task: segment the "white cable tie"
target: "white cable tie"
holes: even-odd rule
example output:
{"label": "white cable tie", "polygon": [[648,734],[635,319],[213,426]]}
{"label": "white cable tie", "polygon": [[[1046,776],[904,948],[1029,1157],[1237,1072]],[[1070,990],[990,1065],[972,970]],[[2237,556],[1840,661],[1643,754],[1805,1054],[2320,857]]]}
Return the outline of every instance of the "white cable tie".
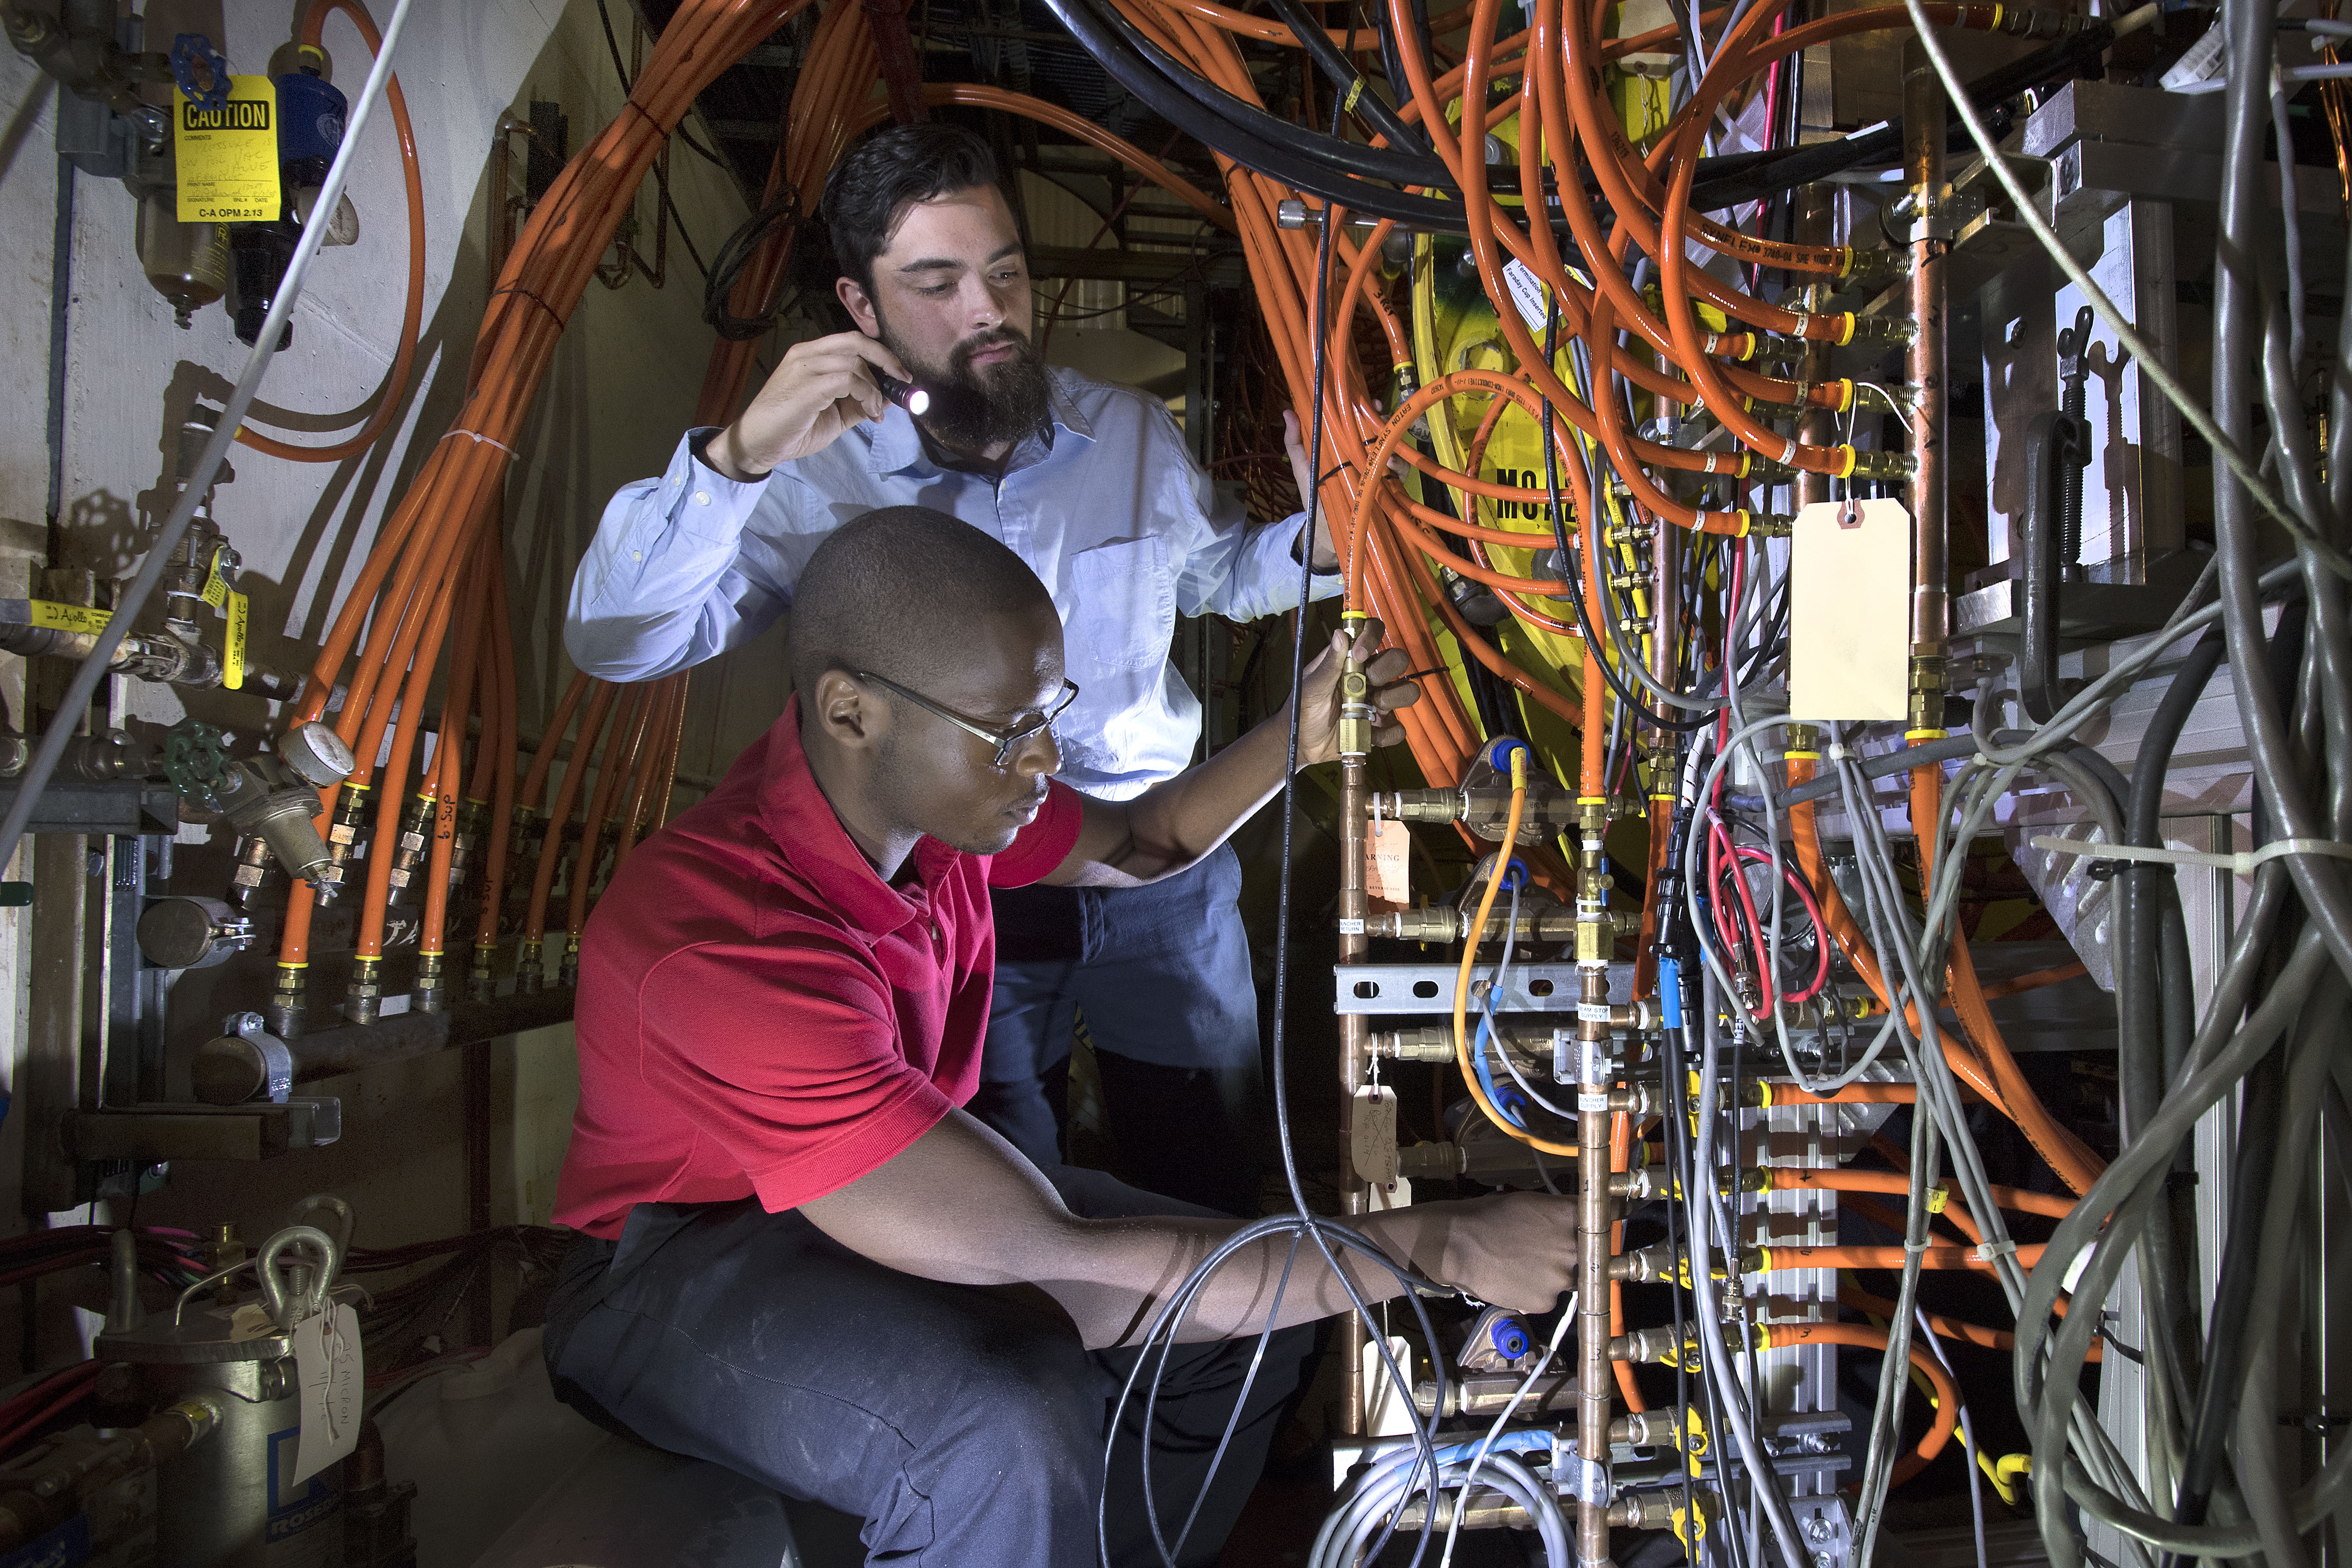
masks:
{"label": "white cable tie", "polygon": [[1826,756],[1832,763],[1856,760],[1859,754],[1853,748],[1842,742],[1833,742],[1827,747]]}
{"label": "white cable tie", "polygon": [[1906,1253],[1914,1256],[1923,1256],[1935,1245],[1934,1241],[1914,1244],[1906,1238],[1903,1244]]}
{"label": "white cable tie", "polygon": [[460,436],[480,444],[488,446],[505,454],[510,461],[519,458],[520,454],[506,445],[484,435],[462,428],[452,428],[439,439],[445,440]]}
{"label": "white cable tie", "polygon": [[1971,1255],[1976,1261],[1990,1264],[2003,1257],[2013,1256],[2018,1252],[2018,1247],[2014,1240],[2004,1237],[1998,1240],[1983,1242],[1974,1248]]}
{"label": "white cable tie", "polygon": [[2207,867],[2249,875],[2266,861],[2290,856],[2316,855],[2352,859],[2352,843],[2319,838],[2285,838],[2254,850],[2228,854],[2151,847],[2105,844],[2043,834],[2029,840],[2032,846],[2047,851],[2099,859]]}

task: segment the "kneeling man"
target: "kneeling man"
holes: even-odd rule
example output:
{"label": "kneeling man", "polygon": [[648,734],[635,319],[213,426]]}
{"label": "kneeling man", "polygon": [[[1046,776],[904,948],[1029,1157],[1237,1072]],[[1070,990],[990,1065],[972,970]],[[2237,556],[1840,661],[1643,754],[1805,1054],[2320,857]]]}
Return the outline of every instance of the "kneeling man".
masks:
{"label": "kneeling man", "polygon": [[[1305,1333],[1260,1331],[1349,1310],[1346,1288],[1314,1252],[1273,1241],[1237,1252],[1201,1292],[1147,1417],[1139,1398],[1111,1433],[1111,1407],[1160,1302],[1238,1223],[1128,1188],[1096,1172],[1038,1168],[967,1114],[988,1016],[993,943],[988,889],[1040,881],[1118,887],[1178,874],[1220,846],[1285,780],[1286,710],[1206,763],[1123,803],[1092,801],[1057,783],[1054,718],[1070,700],[1058,619],[1044,584],[1007,547],[944,513],[910,506],[867,513],[826,538],[803,572],[790,632],[794,698],[711,795],[627,858],[585,929],[576,1016],[582,1094],[556,1215],[581,1232],[551,1302],[546,1348],[559,1394],[606,1425],[864,1518],[870,1559],[963,1568],[1088,1568],[1102,1507],[1113,1565],[1156,1563],[1138,1452],[1148,1444],[1154,1496],[1169,1539],[1199,1504],[1177,1561],[1211,1564],[1262,1465],[1272,1426],[1303,1371]],[[1517,1194],[1367,1216],[1350,1222],[1389,1258],[1486,1300],[1546,1310],[1574,1279],[1573,1205]],[[1338,639],[1301,683],[1300,762],[1336,755]],[[1373,630],[1358,644],[1384,710],[1417,696]],[[1389,1272],[1358,1258],[1344,1266],[1366,1301],[1398,1293]]]}

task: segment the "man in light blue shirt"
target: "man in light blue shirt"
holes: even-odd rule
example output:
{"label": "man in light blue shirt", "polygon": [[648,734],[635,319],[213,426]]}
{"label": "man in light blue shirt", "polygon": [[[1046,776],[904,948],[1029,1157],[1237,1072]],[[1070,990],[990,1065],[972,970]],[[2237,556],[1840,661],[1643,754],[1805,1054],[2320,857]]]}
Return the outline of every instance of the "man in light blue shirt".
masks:
{"label": "man in light blue shirt", "polygon": [[[1038,573],[1062,617],[1076,701],[1056,724],[1065,782],[1093,795],[1127,799],[1188,766],[1200,732],[1200,704],[1168,658],[1177,614],[1251,620],[1298,604],[1304,516],[1253,531],[1192,461],[1165,405],[1143,393],[1043,365],[1028,340],[1033,306],[1025,261],[987,143],[957,126],[931,123],[885,129],[852,150],[829,178],[823,205],[843,273],[835,288],[859,330],[794,345],[733,426],[688,432],[664,476],[625,487],[613,499],[574,580],[565,644],[579,668],[610,680],[643,680],[694,664],[755,636],[787,608],[800,570],[826,533],[872,509],[913,504],[950,512],[1003,542]],[[970,1109],[1035,1162],[1057,1163],[1075,1017],[1085,1014],[1128,1179],[1144,1188],[1237,1214],[1256,1212],[1255,1110],[1261,1082],[1255,992],[1237,909],[1239,865],[1229,847],[1181,877],[1136,890],[1031,889],[998,898],[999,964],[981,1089]],[[1314,538],[1315,597],[1339,590],[1328,527]],[[930,637],[921,604],[908,604],[906,637]],[[914,388],[924,394],[919,420],[903,405]]]}

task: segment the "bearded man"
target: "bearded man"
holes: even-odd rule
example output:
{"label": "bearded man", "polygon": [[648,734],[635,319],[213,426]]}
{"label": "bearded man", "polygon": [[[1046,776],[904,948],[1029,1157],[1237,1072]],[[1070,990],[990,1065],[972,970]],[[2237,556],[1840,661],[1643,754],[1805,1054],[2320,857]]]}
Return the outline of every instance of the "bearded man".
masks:
{"label": "bearded man", "polygon": [[[1327,525],[1307,541],[1302,515],[1254,531],[1192,460],[1164,404],[1144,393],[1045,365],[1031,342],[1033,289],[1016,226],[987,142],[959,126],[932,122],[882,129],[850,151],[830,174],[821,206],[842,272],[835,289],[857,330],[795,344],[733,425],[688,431],[662,478],[625,486],[610,503],[573,584],[565,645],[580,669],[610,680],[645,680],[695,664],[757,635],[788,607],[801,571],[826,534],[871,509],[919,504],[954,515],[1013,549],[1045,584],[1064,624],[1069,672],[1081,694],[1057,724],[1064,782],[1098,799],[1129,800],[1186,768],[1200,735],[1201,705],[1168,658],[1177,613],[1247,621],[1297,606],[1303,550],[1312,548],[1315,597],[1339,587]],[[968,1109],[1038,1165],[1064,1161],[1069,1053],[1077,1017],[1085,1017],[1125,1179],[1141,1188],[1244,1217],[1256,1212],[1262,1077],[1255,984],[1238,911],[1239,864],[1228,846],[1176,877],[1139,888],[1028,888],[994,892],[998,964],[979,1088]],[[923,604],[909,600],[903,630],[910,645],[936,637]],[[919,416],[890,399],[885,379],[923,391]],[[1294,472],[1305,462],[1290,421]]]}

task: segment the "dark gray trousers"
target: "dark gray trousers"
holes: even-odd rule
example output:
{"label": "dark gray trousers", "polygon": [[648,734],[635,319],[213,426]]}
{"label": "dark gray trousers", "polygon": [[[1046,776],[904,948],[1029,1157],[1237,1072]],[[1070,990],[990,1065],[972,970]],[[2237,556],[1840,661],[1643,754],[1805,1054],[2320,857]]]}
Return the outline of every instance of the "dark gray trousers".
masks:
{"label": "dark gray trousers", "polygon": [[[772,1215],[752,1201],[715,1206],[637,1205],[618,1244],[582,1237],[566,1259],[550,1306],[546,1352],[557,1394],[594,1418],[660,1448],[717,1462],[788,1494],[864,1518],[868,1561],[954,1568],[1085,1568],[1097,1563],[1097,1502],[1104,1508],[1112,1568],[1160,1568],[1143,1498],[1143,1401],[1129,1402],[1105,1486],[1104,1450],[1112,1409],[1137,1352],[1086,1351],[1065,1314],[1037,1297],[933,1282],[881,1267],[833,1242],[795,1212]],[[1178,1346],[1169,1358],[1150,1430],[1151,1490],[1171,1544],[1199,1498],[1199,1514],[1174,1561],[1187,1568],[1211,1565],[1261,1471],[1275,1425],[1307,1369],[1312,1331],[1300,1328],[1274,1334],[1253,1380],[1254,1339]],[[1073,1212],[1092,1217],[1201,1212],[1125,1186],[1098,1173],[1056,1166],[1045,1171]],[[1213,1477],[1208,1468],[1239,1400],[1242,1415]]]}

